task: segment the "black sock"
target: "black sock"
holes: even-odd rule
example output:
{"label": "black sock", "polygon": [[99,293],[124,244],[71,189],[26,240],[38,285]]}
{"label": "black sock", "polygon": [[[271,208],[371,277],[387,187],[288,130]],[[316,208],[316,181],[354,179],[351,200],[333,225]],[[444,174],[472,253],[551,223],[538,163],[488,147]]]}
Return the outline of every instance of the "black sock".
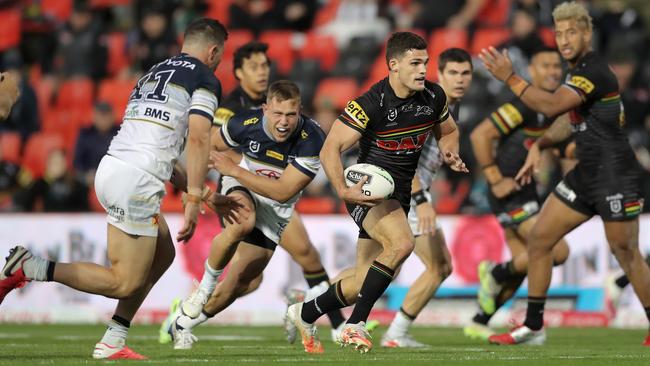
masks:
{"label": "black sock", "polygon": [[320,270],[315,272],[303,272],[305,280],[310,288],[314,287],[314,286],[318,285],[324,281],[329,283],[329,278],[326,271],[323,269]]}
{"label": "black sock", "polygon": [[650,324],[650,307],[644,307],[645,313],[647,318]]}
{"label": "black sock", "polygon": [[346,303],[340,288],[340,281],[329,287],[327,291],[314,299],[303,304],[301,315],[302,320],[308,323],[314,323],[321,315],[350,305]]}
{"label": "black sock", "polygon": [[509,262],[504,262],[500,264],[495,265],[491,273],[496,282],[500,284],[517,277],[522,275],[515,271],[513,261],[507,261]]}
{"label": "black sock", "polygon": [[534,297],[528,296],[528,303],[526,317],[524,325],[532,330],[539,330],[543,327],[544,309],[546,298],[544,297]]}
{"label": "black sock", "polygon": [[127,328],[130,328],[130,321],[127,320],[117,315],[113,315],[112,320],[121,325]]}
{"label": "black sock", "polygon": [[393,279],[394,271],[386,266],[376,261],[374,261],[368,271],[360,290],[356,304],[352,313],[347,322],[349,324],[356,324],[362,321],[366,322],[370,312],[375,303],[384,292]]}
{"label": "black sock", "polygon": [[47,277],[46,281],[53,281],[54,273],[56,262],[52,261],[49,261],[48,264],[47,273]]}
{"label": "black sock", "polygon": [[[304,272],[304,277],[309,287],[311,288],[323,282],[329,283],[329,278],[327,272],[323,269],[315,272]],[[328,317],[333,328],[336,328],[345,321],[342,312],[338,309],[326,313]]]}
{"label": "black sock", "polygon": [[624,273],[622,276],[618,277],[615,281],[616,285],[620,288],[622,289],[627,286],[630,282],[628,278]]}

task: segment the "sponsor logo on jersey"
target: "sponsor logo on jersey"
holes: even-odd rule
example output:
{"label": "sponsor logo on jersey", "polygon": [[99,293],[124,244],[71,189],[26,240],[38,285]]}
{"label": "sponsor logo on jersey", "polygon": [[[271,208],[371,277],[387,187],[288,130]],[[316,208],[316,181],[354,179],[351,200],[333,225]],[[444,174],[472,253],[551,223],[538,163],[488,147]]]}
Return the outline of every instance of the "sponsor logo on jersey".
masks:
{"label": "sponsor logo on jersey", "polygon": [[155,108],[147,107],[146,107],[145,111],[144,116],[154,118],[167,122],[171,119],[171,115],[169,111],[163,111]]}
{"label": "sponsor logo on jersey", "polygon": [[367,179],[365,184],[370,184],[372,177],[371,175],[368,175],[358,171],[350,170],[347,174],[346,179],[347,179],[356,184],[357,183],[364,177],[368,178]]}
{"label": "sponsor logo on jersey", "polygon": [[188,68],[192,70],[194,70],[196,66],[195,64],[189,61],[183,60],[175,60],[174,58],[170,58],[170,59],[165,60],[156,65],[156,66],[163,65],[181,67]]}
{"label": "sponsor logo on jersey", "polygon": [[388,115],[387,117],[390,122],[395,121],[395,120],[397,117],[398,112],[397,109],[393,108],[389,110]]}
{"label": "sponsor logo on jersey", "polygon": [[567,186],[565,182],[561,181],[556,187],[555,190],[560,196],[566,199],[571,202],[574,202],[577,196],[575,192]]}
{"label": "sponsor logo on jersey", "polygon": [[266,156],[283,161],[284,159],[284,155],[275,151],[271,150],[266,150]]}
{"label": "sponsor logo on jersey", "polygon": [[369,120],[366,113],[356,101],[353,100],[348,102],[347,106],[344,111],[349,115],[358,126],[365,129]]}
{"label": "sponsor logo on jersey", "polygon": [[222,125],[231,119],[234,114],[234,112],[226,108],[218,108],[216,112],[215,113],[214,122],[217,124]]}
{"label": "sponsor logo on jersey", "polygon": [[376,144],[379,148],[390,151],[409,152],[413,152],[421,150],[427,139],[431,131],[427,131],[414,137],[412,136],[408,136],[396,139],[388,139],[376,140]]}
{"label": "sponsor logo on jersey", "polygon": [[113,205],[109,207],[108,206],[107,214],[119,222],[124,222],[125,218],[124,219],[125,214],[125,210],[122,208],[118,206]]}
{"label": "sponsor logo on jersey", "polygon": [[570,85],[575,87],[581,90],[586,94],[590,94],[594,89],[595,87],[593,83],[588,79],[582,76],[572,76],[567,83]]}
{"label": "sponsor logo on jersey", "polygon": [[422,115],[432,115],[434,111],[433,110],[431,107],[427,106],[417,106],[415,117]]}
{"label": "sponsor logo on jersey", "polygon": [[309,135],[305,130],[301,130],[300,134],[302,139],[307,139]]}
{"label": "sponsor logo on jersey", "polygon": [[259,151],[260,146],[259,142],[253,140],[249,142],[249,148],[251,152],[256,153]]}
{"label": "sponsor logo on jersey", "polygon": [[259,122],[259,118],[257,117],[251,117],[253,118],[246,119],[243,124],[244,126],[251,125],[255,124]]}

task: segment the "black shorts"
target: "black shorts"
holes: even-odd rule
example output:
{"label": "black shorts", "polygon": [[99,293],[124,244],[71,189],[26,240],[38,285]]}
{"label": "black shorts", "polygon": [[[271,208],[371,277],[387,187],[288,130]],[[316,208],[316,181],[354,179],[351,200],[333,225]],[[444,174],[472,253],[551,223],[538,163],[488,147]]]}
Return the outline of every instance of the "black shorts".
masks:
{"label": "black shorts", "polygon": [[[353,219],[356,224],[359,228],[359,239],[372,239],[369,235],[365,230],[362,225],[365,218],[372,207],[363,205],[353,204],[346,203],[346,207],[350,215]],[[400,204],[407,217],[410,209],[410,205]]]}
{"label": "black shorts", "polygon": [[[609,172],[587,172],[585,168],[581,170],[578,162],[578,166],[567,174],[565,178],[557,185],[553,192],[561,201],[574,210],[589,216],[599,215],[603,221],[624,221],[636,219],[642,211],[643,201],[641,194],[641,183],[640,174],[633,168],[623,174],[613,174]],[[604,166],[601,170],[607,170]]]}
{"label": "black shorts", "polygon": [[520,224],[538,213],[540,209],[540,201],[536,191],[535,184],[529,184],[522,187],[521,190],[503,198],[499,199],[494,196],[490,189],[488,192],[488,198],[491,209],[501,226],[505,228],[515,228]]}

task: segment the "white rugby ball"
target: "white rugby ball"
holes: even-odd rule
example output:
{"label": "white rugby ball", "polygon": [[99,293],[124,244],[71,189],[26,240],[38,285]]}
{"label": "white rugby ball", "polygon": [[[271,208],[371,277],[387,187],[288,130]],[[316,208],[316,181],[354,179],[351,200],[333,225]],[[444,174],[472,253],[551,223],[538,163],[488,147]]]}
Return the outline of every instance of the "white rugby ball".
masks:
{"label": "white rugby ball", "polygon": [[375,165],[364,163],[355,164],[345,169],[344,173],[346,185],[349,187],[359,182],[364,176],[367,177],[367,181],[362,187],[363,193],[367,196],[373,196],[387,198],[393,193],[395,187],[393,179],[389,173],[384,169]]}

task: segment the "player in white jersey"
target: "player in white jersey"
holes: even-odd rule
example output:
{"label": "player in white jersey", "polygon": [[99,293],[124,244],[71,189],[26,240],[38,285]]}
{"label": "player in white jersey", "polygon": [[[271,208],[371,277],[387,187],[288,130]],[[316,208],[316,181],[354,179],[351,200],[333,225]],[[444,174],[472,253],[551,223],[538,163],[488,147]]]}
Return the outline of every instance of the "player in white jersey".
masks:
{"label": "player in white jersey", "polygon": [[[442,166],[443,162],[435,137],[430,136],[424,146],[418,163],[417,172],[412,182],[412,192],[408,220],[415,238],[415,253],[425,266],[425,270],[410,287],[399,311],[381,340],[381,345],[385,347],[421,347],[425,345],[413,339],[408,332],[413,321],[432,297],[442,282],[451,274],[452,268],[451,259],[442,230],[436,220],[436,214],[433,208],[429,188],[437,171]],[[459,103],[471,85],[473,68],[470,54],[461,49],[451,48],[442,52],[438,58],[438,73],[439,85],[444,89],[451,114],[458,122]]]}
{"label": "player in white jersey", "polygon": [[[172,237],[164,218],[160,214],[160,205],[165,192],[164,181],[170,179],[175,162],[188,139],[188,185],[189,201],[185,209],[185,222],[176,240],[188,240],[194,232],[209,155],[209,134],[213,115],[218,105],[220,85],[213,73],[220,60],[228,32],[217,20],[199,19],[189,25],[186,31],[181,55],[170,58],[153,67],[140,79],[132,92],[121,129],[111,143],[109,150],[97,169],[95,187],[99,201],[108,213],[108,258],[111,263],[110,268],[91,263],[57,263],[39,257],[19,246],[12,249],[0,276],[0,303],[8,292],[30,281],[54,281],[81,291],[119,299],[114,315],[103,338],[95,346],[93,357],[100,359],[146,359],[127,347],[125,343],[130,322],[148,293],[172,262],[175,254]],[[225,206],[234,209],[238,205],[225,199]]]}

